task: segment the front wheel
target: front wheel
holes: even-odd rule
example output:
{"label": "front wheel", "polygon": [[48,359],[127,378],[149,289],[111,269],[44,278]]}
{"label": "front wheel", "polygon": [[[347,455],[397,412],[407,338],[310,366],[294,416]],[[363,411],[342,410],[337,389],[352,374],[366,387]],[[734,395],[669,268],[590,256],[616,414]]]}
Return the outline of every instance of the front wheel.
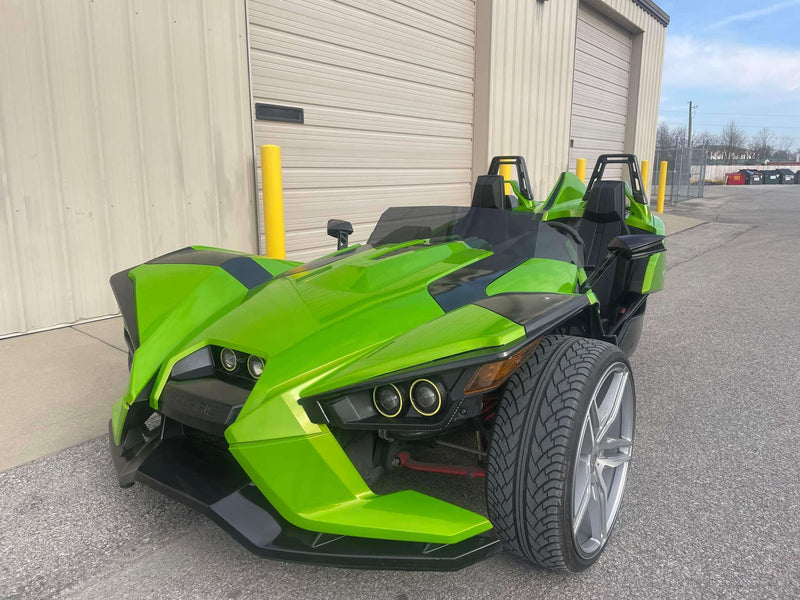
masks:
{"label": "front wheel", "polygon": [[630,366],[624,353],[614,345],[591,339],[548,335],[541,340],[533,356],[512,375],[506,387],[493,427],[487,467],[487,502],[490,519],[506,550],[541,567],[575,572],[585,569],[596,561],[605,547],[617,518],[624,492],[633,442],[635,414],[635,391]]}

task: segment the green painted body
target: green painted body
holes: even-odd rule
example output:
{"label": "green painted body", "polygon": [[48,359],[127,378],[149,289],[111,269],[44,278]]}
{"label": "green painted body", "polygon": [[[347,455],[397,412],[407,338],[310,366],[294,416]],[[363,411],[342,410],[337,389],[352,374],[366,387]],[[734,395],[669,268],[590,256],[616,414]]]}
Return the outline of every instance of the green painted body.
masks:
{"label": "green painted body", "polygon": [[539,206],[537,212],[542,212],[547,205],[549,208],[547,218],[552,219],[557,218],[558,211],[554,209],[556,206],[560,207],[561,213],[561,218],[576,217],[580,217],[583,211],[581,205],[586,189],[585,184],[574,174],[570,172],[563,172],[559,178],[556,184],[548,195],[547,200]]}
{"label": "green painted body", "polygon": [[[128,389],[112,409],[112,432],[119,445],[128,408],[156,376],[149,401],[154,410],[173,366],[178,360],[207,345],[218,345],[267,358],[267,367],[256,383],[235,422],[224,432],[229,449],[264,496],[291,524],[317,532],[408,541],[456,543],[492,527],[483,516],[411,490],[379,496],[371,491],[327,426],[312,423],[297,400],[365,382],[398,371],[476,351],[490,352],[526,339],[524,327],[486,308],[471,303],[446,313],[428,292],[429,283],[489,255],[489,251],[457,241],[432,245],[410,243],[347,250],[334,262],[308,270],[294,262],[252,257],[276,277],[251,291],[220,267],[188,264],[144,264],[129,271],[135,285],[140,346],[135,352]],[[587,274],[571,263],[533,257],[504,274],[487,286],[488,296],[511,292],[541,292],[574,295]],[[581,215],[582,183],[567,175],[543,219]],[[664,227],[645,206],[632,203],[629,224],[658,234]],[[663,286],[663,254],[651,257],[644,284],[650,292]],[[542,204],[523,207],[531,213],[542,210]],[[405,247],[408,251],[383,256]],[[593,292],[586,295],[596,305]]]}
{"label": "green painted body", "polygon": [[[220,268],[191,265],[143,265],[131,271],[137,290],[137,310],[140,317],[141,346],[135,353],[128,393],[115,406],[112,419],[117,444],[127,407],[157,372],[150,403],[157,410],[158,398],[176,361],[206,345],[217,344],[266,357],[268,366],[253,390],[235,423],[224,432],[232,453],[269,501],[293,524],[316,531],[399,540],[453,543],[491,528],[485,517],[413,491],[377,496],[370,490],[328,429],[310,422],[297,399],[350,385],[392,372],[478,349],[500,347],[525,337],[521,326],[489,310],[471,304],[445,314],[426,289],[429,282],[488,255],[488,251],[468,247],[462,242],[453,242],[373,260],[406,244],[349,253],[330,265],[277,278],[250,292]],[[532,280],[539,291],[575,290],[578,269],[572,265],[557,263]],[[273,273],[286,271],[297,263],[258,260]],[[155,297],[169,282],[169,299]],[[508,287],[500,278],[497,293]],[[534,263],[519,267],[530,273]]]}

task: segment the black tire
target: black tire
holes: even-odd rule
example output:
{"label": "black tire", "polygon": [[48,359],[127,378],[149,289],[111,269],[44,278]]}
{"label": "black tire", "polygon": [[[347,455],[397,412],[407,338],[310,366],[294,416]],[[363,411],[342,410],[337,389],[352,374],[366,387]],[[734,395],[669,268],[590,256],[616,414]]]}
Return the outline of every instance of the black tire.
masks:
{"label": "black tire", "polygon": [[493,425],[486,472],[487,502],[489,517],[506,550],[538,567],[575,572],[585,569],[595,562],[605,547],[605,543],[592,557],[581,556],[576,548],[572,532],[572,484],[581,431],[595,389],[606,370],[615,363],[621,363],[631,370],[624,352],[614,345],[593,339],[562,336],[547,336],[542,339],[533,356],[512,375],[507,384]]}

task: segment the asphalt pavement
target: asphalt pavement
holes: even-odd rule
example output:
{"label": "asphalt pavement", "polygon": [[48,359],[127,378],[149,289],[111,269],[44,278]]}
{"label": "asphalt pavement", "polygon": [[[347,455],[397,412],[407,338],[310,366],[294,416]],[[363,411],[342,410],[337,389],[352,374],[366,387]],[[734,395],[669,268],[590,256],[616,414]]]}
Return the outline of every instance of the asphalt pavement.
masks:
{"label": "asphalt pavement", "polygon": [[[669,237],[667,288],[650,299],[643,338],[633,362],[638,401],[636,442],[626,499],[612,541],[598,564],[577,576],[538,571],[504,554],[455,573],[433,573],[347,570],[268,561],[251,555],[206,518],[140,485],[124,491],[117,486],[104,436],[0,473],[0,598],[379,598],[383,600],[424,598],[800,598],[800,474],[798,387],[800,383],[800,325],[797,318],[800,290],[800,186],[745,186],[737,188],[707,188],[706,198],[682,204],[675,212],[709,221]],[[481,485],[442,477],[425,485],[470,506],[481,503]]]}

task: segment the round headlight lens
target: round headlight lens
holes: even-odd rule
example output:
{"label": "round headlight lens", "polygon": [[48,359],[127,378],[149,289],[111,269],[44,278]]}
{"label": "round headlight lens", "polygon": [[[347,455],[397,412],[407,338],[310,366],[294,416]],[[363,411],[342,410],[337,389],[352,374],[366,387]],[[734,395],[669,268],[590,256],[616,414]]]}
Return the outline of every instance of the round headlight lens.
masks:
{"label": "round headlight lens", "polygon": [[237,357],[235,352],[229,348],[223,348],[220,353],[220,362],[222,366],[226,371],[231,372],[235,370],[237,366]]}
{"label": "round headlight lens", "polygon": [[439,412],[442,405],[442,396],[440,390],[432,381],[425,379],[419,379],[412,384],[410,392],[410,397],[412,405],[422,416],[432,416]]}
{"label": "round headlight lens", "polygon": [[247,365],[248,371],[253,378],[258,379],[263,372],[265,364],[263,359],[256,356],[252,355],[248,357]]}
{"label": "round headlight lens", "polygon": [[393,384],[376,387],[373,391],[373,402],[376,409],[380,414],[388,418],[393,418],[399,415],[402,410],[403,404],[402,395],[399,389]]}

